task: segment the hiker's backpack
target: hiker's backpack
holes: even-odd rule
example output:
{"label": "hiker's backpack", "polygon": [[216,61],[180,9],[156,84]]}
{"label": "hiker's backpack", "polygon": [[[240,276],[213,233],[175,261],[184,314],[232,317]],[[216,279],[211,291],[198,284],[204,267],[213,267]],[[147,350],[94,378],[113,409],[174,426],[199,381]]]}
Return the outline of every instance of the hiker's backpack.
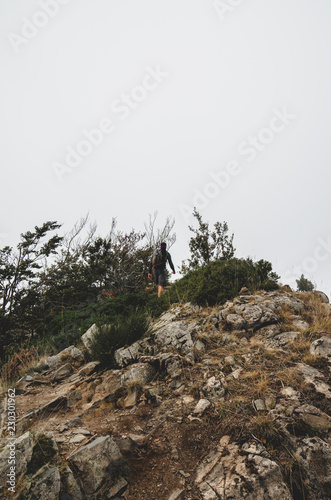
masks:
{"label": "hiker's backpack", "polygon": [[160,247],[153,252],[152,259],[152,265],[154,268],[159,266],[162,262],[162,255]]}

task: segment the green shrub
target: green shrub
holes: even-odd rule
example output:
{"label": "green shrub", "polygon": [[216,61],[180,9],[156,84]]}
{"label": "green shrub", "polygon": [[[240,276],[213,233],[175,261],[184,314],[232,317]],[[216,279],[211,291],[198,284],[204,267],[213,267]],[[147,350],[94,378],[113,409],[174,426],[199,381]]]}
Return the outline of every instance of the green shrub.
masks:
{"label": "green shrub", "polygon": [[311,281],[304,277],[303,273],[298,281],[297,279],[296,281],[297,285],[297,291],[304,292],[313,291],[315,287],[315,286]]}
{"label": "green shrub", "polygon": [[279,278],[276,274],[272,272],[272,267],[269,262],[262,260],[255,263],[250,259],[241,259],[233,258],[228,260],[224,259],[220,259],[202,267],[195,271],[190,272],[172,286],[168,293],[170,298],[171,303],[175,302],[179,300],[183,302],[188,301],[201,305],[213,305],[222,303],[233,298],[238,295],[242,287],[247,287],[252,291],[260,289],[273,290],[278,288],[277,281]]}
{"label": "green shrub", "polygon": [[100,361],[103,367],[111,368],[115,366],[114,354],[116,350],[127,345],[129,345],[140,339],[147,331],[149,327],[149,321],[145,312],[137,310],[128,310],[127,315],[119,315],[109,324],[101,325],[97,323],[99,330],[90,346],[92,359]]}

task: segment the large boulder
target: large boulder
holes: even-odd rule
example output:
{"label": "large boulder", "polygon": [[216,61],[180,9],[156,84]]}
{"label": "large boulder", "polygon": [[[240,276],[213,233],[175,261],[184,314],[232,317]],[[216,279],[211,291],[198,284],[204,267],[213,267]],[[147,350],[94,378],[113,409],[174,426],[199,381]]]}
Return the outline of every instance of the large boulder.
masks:
{"label": "large boulder", "polygon": [[69,363],[65,363],[65,364],[56,369],[57,370],[53,373],[52,374],[51,378],[53,382],[59,381],[67,377],[71,374],[72,370],[71,364]]}
{"label": "large boulder", "polygon": [[271,459],[265,448],[261,445],[253,442],[245,443],[241,446],[235,443],[230,443],[230,436],[224,436],[221,440],[219,446],[207,456],[197,469],[196,482],[204,500],[225,499],[240,500],[244,498],[248,500],[263,500],[267,499],[288,500],[293,500],[291,493],[284,481],[278,464]]}
{"label": "large boulder", "polygon": [[33,485],[30,489],[29,494],[29,498],[32,500],[37,500],[41,499],[46,500],[58,500],[59,498],[61,486],[61,481],[59,469],[57,467],[53,467],[49,469],[42,468],[33,478]]}
{"label": "large boulder", "polygon": [[87,495],[91,495],[97,492],[102,485],[107,481],[111,479],[114,468],[119,465],[123,458],[119,448],[114,439],[109,436],[102,436],[70,455],[67,459],[80,479],[84,490]]}
{"label": "large boulder", "polygon": [[170,349],[174,349],[182,354],[193,355],[194,345],[192,334],[200,329],[196,322],[187,323],[187,322],[183,320],[173,321],[170,316],[166,322],[163,316],[160,321],[154,325],[153,337],[155,342],[159,348],[164,352]]}
{"label": "large boulder", "polygon": [[304,379],[307,384],[312,384],[317,392],[325,395],[326,398],[331,399],[331,389],[330,384],[326,383],[324,375],[317,369],[303,363],[298,363],[296,367],[299,372],[303,375]]}
{"label": "large boulder", "polygon": [[312,292],[320,299],[320,301],[324,303],[329,304],[329,299],[327,295],[324,292],[315,290],[315,291]]}
{"label": "large boulder", "polygon": [[121,383],[122,385],[126,385],[134,381],[138,383],[143,386],[150,382],[152,380],[156,373],[155,369],[151,365],[143,363],[136,363],[138,364],[131,365],[123,375],[122,374]]}
{"label": "large boulder", "polygon": [[312,342],[310,348],[310,353],[313,355],[321,356],[327,358],[330,362],[331,360],[331,337],[328,337],[324,336]]}
{"label": "large boulder", "polygon": [[29,432],[28,432],[13,440],[3,440],[4,446],[0,453],[0,493],[3,493],[6,488],[6,483],[8,479],[7,475],[12,472],[10,463],[14,458],[15,462],[15,474],[16,480],[26,472],[28,463],[31,459],[33,450],[33,435]]}
{"label": "large boulder", "polygon": [[70,346],[59,353],[53,356],[48,357],[45,362],[49,368],[55,368],[64,363],[70,363],[76,366],[80,366],[84,361],[84,356],[81,350],[74,346]]}
{"label": "large boulder", "polygon": [[82,336],[81,338],[83,343],[85,347],[89,352],[90,348],[90,347],[96,335],[99,331],[99,329],[96,324],[93,324]]}
{"label": "large boulder", "polygon": [[67,466],[62,469],[61,475],[61,500],[63,497],[63,500],[67,498],[69,500],[70,498],[76,500],[82,500],[82,494],[75,478],[70,468]]}
{"label": "large boulder", "polygon": [[282,294],[275,292],[273,293],[269,293],[267,301],[264,304],[268,303],[268,307],[277,313],[281,312],[285,308],[291,311],[296,315],[301,315],[305,311],[306,307],[303,301],[297,298],[292,295],[286,293]]}
{"label": "large boulder", "polygon": [[244,304],[240,305],[236,305],[235,307],[235,311],[240,314],[241,314],[246,323],[247,327],[251,328],[258,325],[263,314],[263,309],[260,307],[254,304]]}
{"label": "large boulder", "polygon": [[149,343],[149,339],[144,339],[138,341],[134,343],[130,346],[121,348],[115,351],[114,356],[116,362],[118,366],[122,368],[130,364],[139,362],[140,357],[147,353],[152,355],[154,351]]}
{"label": "large boulder", "polygon": [[318,437],[304,438],[297,450],[296,455],[305,484],[308,491],[308,500],[330,500],[331,484],[331,446]]}

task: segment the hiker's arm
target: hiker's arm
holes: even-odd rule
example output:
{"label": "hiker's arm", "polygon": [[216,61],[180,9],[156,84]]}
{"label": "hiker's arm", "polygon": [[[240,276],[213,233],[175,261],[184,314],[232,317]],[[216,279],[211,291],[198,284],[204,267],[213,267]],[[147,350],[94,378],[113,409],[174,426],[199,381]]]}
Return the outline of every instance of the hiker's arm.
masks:
{"label": "hiker's arm", "polygon": [[167,256],[169,264],[173,272],[174,274],[175,272],[175,268],[172,261],[170,254],[168,252]]}

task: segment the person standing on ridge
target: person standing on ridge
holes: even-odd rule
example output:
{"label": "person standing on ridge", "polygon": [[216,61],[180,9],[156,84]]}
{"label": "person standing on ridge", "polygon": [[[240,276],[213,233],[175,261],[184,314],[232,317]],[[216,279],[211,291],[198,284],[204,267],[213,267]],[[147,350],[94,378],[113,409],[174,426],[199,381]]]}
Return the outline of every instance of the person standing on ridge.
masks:
{"label": "person standing on ridge", "polygon": [[164,288],[166,284],[166,263],[168,262],[172,270],[173,274],[175,274],[175,270],[170,254],[166,249],[166,243],[162,242],[157,250],[154,251],[151,262],[149,268],[149,273],[148,275],[149,279],[154,279],[158,287],[158,298],[164,293]]}

